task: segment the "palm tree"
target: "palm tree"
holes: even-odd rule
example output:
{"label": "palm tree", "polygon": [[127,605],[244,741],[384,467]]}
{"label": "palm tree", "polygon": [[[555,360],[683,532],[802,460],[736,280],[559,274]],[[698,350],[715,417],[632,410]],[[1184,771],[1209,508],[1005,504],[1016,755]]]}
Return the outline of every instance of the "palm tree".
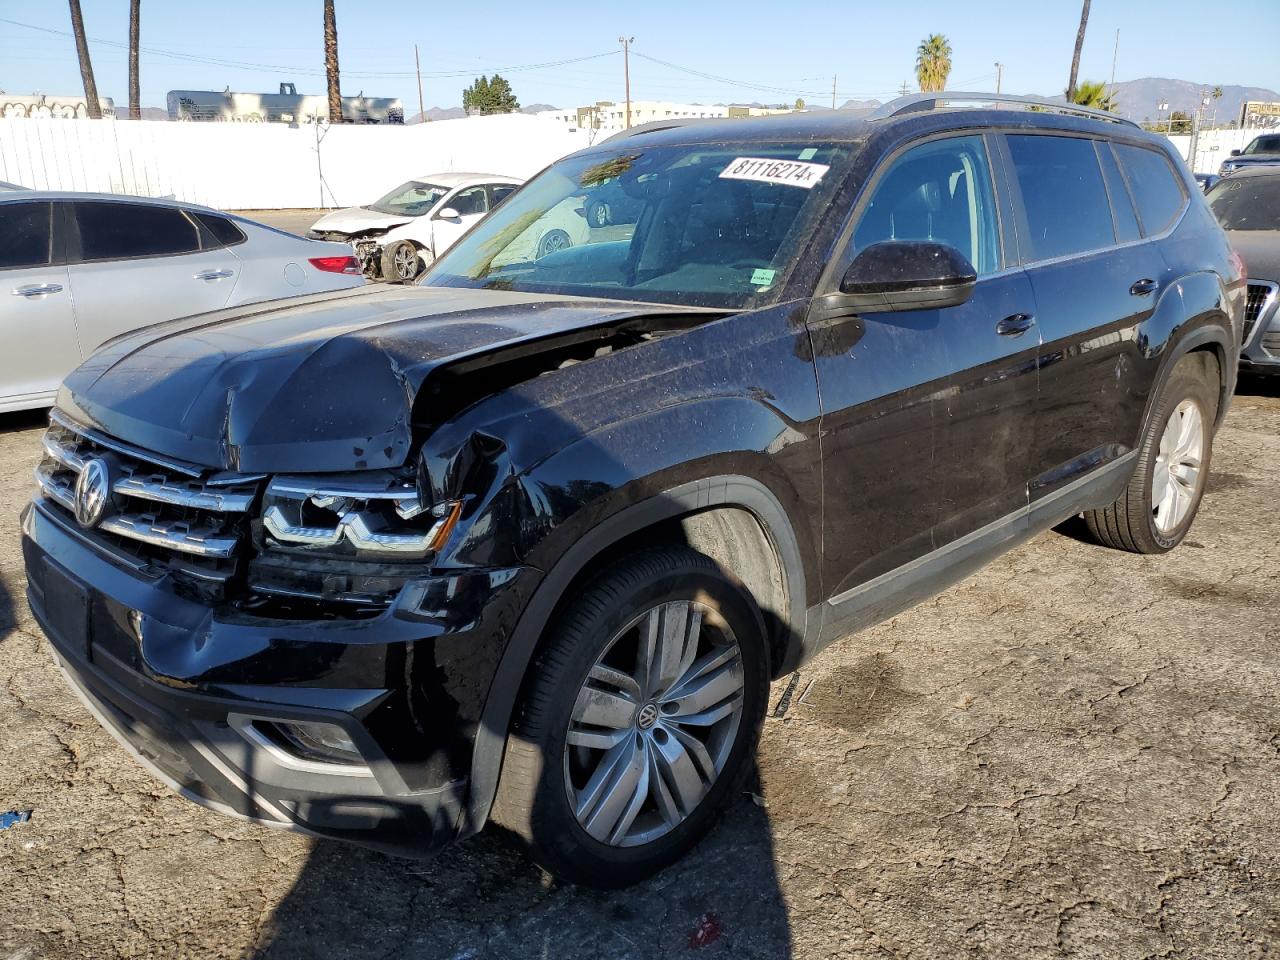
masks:
{"label": "palm tree", "polygon": [[916,71],[920,92],[936,92],[944,90],[947,79],[951,70],[951,48],[945,36],[940,34],[932,34],[920,43],[917,50]]}
{"label": "palm tree", "polygon": [[85,33],[79,0],[69,0],[70,13],[85,93],[88,118],[101,119],[101,111]]}
{"label": "palm tree", "polygon": [[1080,22],[1075,43],[1070,75],[1066,93],[1068,102],[1074,102],[1080,60],[1090,8],[1090,0],[1084,0]]}
{"label": "palm tree", "polygon": [[129,118],[135,120],[140,119],[139,58],[139,34],[140,0],[130,0],[129,41]]}
{"label": "palm tree", "polygon": [[342,122],[342,106],[340,90],[336,24],[334,8],[334,0],[324,0],[324,42],[325,60],[328,88],[328,106],[330,122]]}
{"label": "palm tree", "polygon": [[1078,85],[1073,95],[1069,97],[1070,102],[1081,106],[1113,112],[1117,106],[1115,94],[1107,92],[1106,85],[1100,81],[1082,80]]}

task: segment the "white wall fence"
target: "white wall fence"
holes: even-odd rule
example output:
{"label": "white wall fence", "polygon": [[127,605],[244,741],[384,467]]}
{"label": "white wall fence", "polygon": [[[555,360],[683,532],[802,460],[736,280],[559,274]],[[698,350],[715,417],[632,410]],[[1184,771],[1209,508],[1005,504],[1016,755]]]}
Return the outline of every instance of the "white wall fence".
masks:
{"label": "white wall fence", "polygon": [[1231,149],[1242,149],[1257,136],[1263,133],[1277,133],[1276,128],[1246,128],[1225,130],[1204,130],[1200,132],[1196,148],[1196,157],[1192,158],[1189,154],[1192,139],[1191,135],[1175,135],[1168,138],[1188,162],[1194,172],[1217,174],[1221,163],[1229,157]]}
{"label": "white wall fence", "polygon": [[442,121],[411,125],[307,125],[0,118],[0,179],[35,189],[68,190],[166,197],[227,209],[257,209],[350,206],[372,202],[401,182],[430,172],[471,171],[528,177],[555,160],[589,144],[585,133],[571,133],[553,121],[518,114]]}
{"label": "white wall fence", "polygon": [[[174,198],[226,209],[269,209],[349,206],[370,203],[399,183],[430,172],[467,170],[527,177],[557,159],[590,144],[587,131],[571,132],[554,120],[517,114],[441,121],[411,125],[344,125],[334,126],[146,121],[0,118],[0,179],[36,189],[88,191]],[[1261,129],[1201,131],[1195,158],[1189,158],[1190,135],[1169,137],[1196,172],[1215,173],[1232,149],[1243,148]]]}

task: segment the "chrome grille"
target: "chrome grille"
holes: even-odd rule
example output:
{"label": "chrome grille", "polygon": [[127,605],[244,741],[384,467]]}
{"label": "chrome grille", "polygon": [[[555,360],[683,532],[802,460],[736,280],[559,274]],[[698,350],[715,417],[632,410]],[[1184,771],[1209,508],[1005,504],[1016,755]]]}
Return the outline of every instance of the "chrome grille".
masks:
{"label": "chrome grille", "polygon": [[[257,498],[264,477],[216,471],[153,454],[121,442],[78,424],[55,410],[43,439],[45,457],[35,470],[36,483],[48,509],[106,552],[126,554],[136,561],[209,579],[227,579],[233,572],[248,535],[248,515]],[[75,485],[87,461],[98,457],[110,463],[110,505],[104,517],[84,530],[76,521]]]}
{"label": "chrome grille", "polygon": [[1242,342],[1242,346],[1248,346],[1257,323],[1269,310],[1275,302],[1277,297],[1277,284],[1260,281],[1249,281],[1247,285],[1247,292]]}

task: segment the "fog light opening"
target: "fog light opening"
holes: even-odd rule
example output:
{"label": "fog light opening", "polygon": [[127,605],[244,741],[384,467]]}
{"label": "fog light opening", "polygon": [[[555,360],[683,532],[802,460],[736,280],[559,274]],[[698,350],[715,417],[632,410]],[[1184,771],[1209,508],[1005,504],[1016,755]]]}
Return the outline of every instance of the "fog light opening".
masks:
{"label": "fog light opening", "polygon": [[303,760],[354,765],[363,765],[364,760],[355,744],[346,732],[335,724],[317,721],[277,721],[268,723],[259,721],[256,725],[286,750]]}

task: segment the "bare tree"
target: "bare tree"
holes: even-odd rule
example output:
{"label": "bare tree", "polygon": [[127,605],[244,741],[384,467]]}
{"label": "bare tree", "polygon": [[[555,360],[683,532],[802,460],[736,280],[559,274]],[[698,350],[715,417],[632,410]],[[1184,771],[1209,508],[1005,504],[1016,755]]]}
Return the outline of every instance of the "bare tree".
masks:
{"label": "bare tree", "polygon": [[1074,102],[1080,61],[1086,30],[1091,0],[1084,0],[1080,22],[1076,38],[1068,86],[1066,92],[1066,98],[1068,102]]}
{"label": "bare tree", "polygon": [[342,122],[342,107],[340,89],[336,21],[334,9],[334,0],[324,0],[324,38],[325,64],[328,86],[328,105],[330,122],[337,123]]}
{"label": "bare tree", "polygon": [[140,108],[139,61],[139,34],[140,0],[130,0],[129,43],[129,118],[135,120],[141,119]]}
{"label": "bare tree", "polygon": [[68,0],[71,18],[85,93],[88,118],[101,119],[101,109],[85,34],[82,15],[79,0]]}

